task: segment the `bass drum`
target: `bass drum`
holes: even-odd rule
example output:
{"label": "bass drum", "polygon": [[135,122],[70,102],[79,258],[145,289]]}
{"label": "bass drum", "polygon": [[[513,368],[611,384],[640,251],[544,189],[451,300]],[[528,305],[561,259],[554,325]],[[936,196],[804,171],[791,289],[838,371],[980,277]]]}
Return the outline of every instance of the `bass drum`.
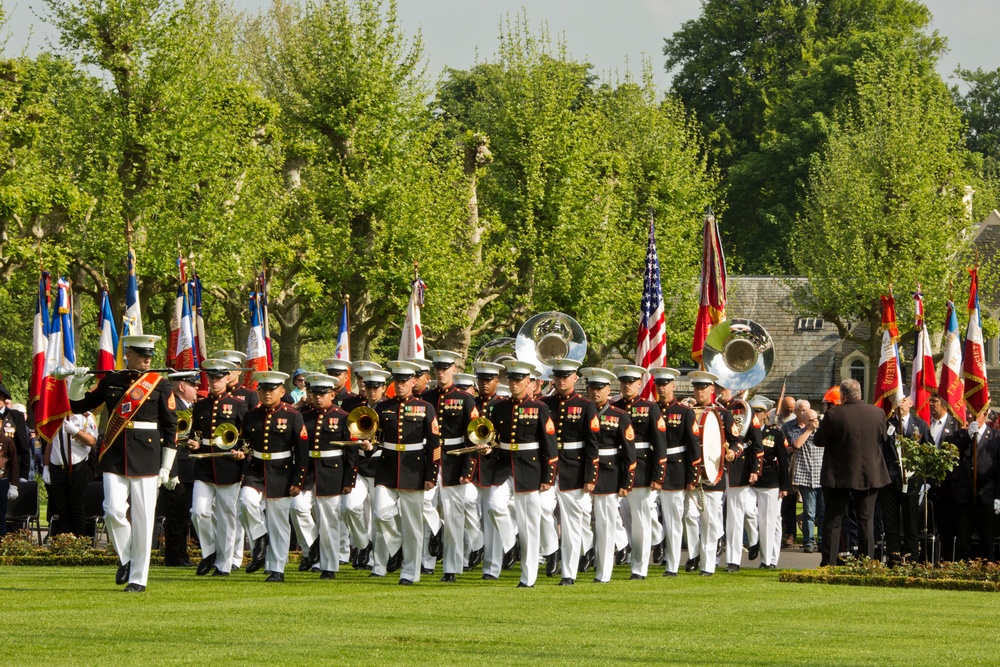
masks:
{"label": "bass drum", "polygon": [[699,435],[702,450],[701,481],[708,485],[714,485],[720,482],[724,473],[724,446],[725,439],[723,431],[723,425],[719,415],[715,410],[704,410],[698,419]]}

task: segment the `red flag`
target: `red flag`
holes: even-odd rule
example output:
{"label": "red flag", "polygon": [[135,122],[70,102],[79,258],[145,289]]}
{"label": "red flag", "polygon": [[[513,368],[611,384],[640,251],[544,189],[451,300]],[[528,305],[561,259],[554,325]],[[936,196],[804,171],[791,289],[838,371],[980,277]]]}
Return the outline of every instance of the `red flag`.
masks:
{"label": "red flag", "polygon": [[968,305],[969,317],[963,359],[964,396],[968,409],[977,417],[990,407],[990,398],[985,365],[984,344],[981,323],[978,293],[978,266],[969,270],[971,280]]}
{"label": "red flag", "polygon": [[724,255],[714,214],[709,207],[704,224],[700,303],[692,345],[692,359],[701,364],[704,343],[712,327],[726,319],[725,310],[726,301],[727,279]]}
{"label": "red flag", "polygon": [[882,408],[887,416],[898,407],[904,396],[897,344],[898,336],[898,329],[896,323],[894,300],[890,290],[890,296],[881,296],[883,311],[882,315],[883,333],[881,352],[875,387],[875,395],[873,403]]}
{"label": "red flag", "polygon": [[962,344],[960,338],[957,317],[953,301],[948,301],[947,306],[945,337],[943,348],[943,356],[938,387],[938,394],[944,402],[948,410],[961,424],[965,425],[964,388],[962,377]]}
{"label": "red flag", "polygon": [[[648,370],[666,366],[666,339],[664,305],[660,277],[660,268],[655,241],[653,217],[650,213],[650,222],[646,266],[636,353],[636,364]],[[647,372],[640,398],[649,399],[655,395],[655,386],[651,377]]]}
{"label": "red flag", "polygon": [[924,307],[921,293],[918,285],[918,291],[912,294],[915,301],[915,329],[917,333],[913,360],[910,396],[918,416],[925,421],[929,423],[931,419],[929,403],[930,396],[936,391],[937,383],[935,376],[932,351],[924,317]]}
{"label": "red flag", "polygon": [[58,431],[65,417],[71,414],[67,389],[66,380],[56,377],[56,371],[72,371],[75,367],[75,354],[72,327],[72,310],[68,281],[59,279],[56,301],[53,306],[46,357],[45,372],[42,382],[41,396],[36,413],[36,434],[49,443]]}
{"label": "red flag", "polygon": [[242,384],[249,389],[257,389],[257,383],[252,379],[255,371],[265,371],[269,370],[268,364],[266,343],[263,330],[261,304],[257,292],[252,292],[249,299],[250,327],[247,346],[246,361],[247,367],[254,369],[245,371]]}

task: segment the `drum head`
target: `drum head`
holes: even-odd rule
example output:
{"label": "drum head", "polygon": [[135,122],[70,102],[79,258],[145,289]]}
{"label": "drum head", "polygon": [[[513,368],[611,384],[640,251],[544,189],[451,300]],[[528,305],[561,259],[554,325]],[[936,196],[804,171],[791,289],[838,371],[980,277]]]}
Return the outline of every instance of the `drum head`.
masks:
{"label": "drum head", "polygon": [[724,438],[721,421],[717,412],[713,410],[705,410],[699,419],[700,435],[702,450],[702,464],[704,480],[706,484],[715,485],[721,480],[724,470],[724,453],[723,446]]}

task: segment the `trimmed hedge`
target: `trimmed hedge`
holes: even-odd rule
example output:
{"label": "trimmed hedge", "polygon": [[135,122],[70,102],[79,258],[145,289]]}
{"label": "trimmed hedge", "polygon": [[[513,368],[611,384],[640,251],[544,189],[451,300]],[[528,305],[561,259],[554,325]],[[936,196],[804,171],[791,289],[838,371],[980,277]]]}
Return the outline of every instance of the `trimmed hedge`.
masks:
{"label": "trimmed hedge", "polygon": [[807,583],[894,588],[917,588],[943,590],[1000,592],[1000,582],[992,581],[946,578],[931,578],[894,576],[884,574],[868,575],[832,572],[830,568],[824,568],[820,570],[792,571],[786,570],[779,573],[779,581],[789,583]]}

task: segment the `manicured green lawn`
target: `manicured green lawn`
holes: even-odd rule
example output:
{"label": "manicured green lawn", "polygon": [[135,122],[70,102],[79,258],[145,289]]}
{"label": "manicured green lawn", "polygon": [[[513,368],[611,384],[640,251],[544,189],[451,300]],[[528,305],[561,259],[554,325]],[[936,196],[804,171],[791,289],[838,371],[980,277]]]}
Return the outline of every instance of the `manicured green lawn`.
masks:
{"label": "manicured green lawn", "polygon": [[781,584],[773,572],[748,571],[705,578],[689,575],[667,580],[657,575],[643,581],[628,581],[625,568],[617,568],[611,585],[593,585],[585,575],[576,586],[563,588],[543,575],[534,590],[516,590],[517,568],[497,582],[485,582],[468,573],[458,585],[437,584],[439,573],[410,588],[397,586],[395,577],[377,580],[347,568],[336,581],[322,581],[289,568],[285,584],[264,584],[262,575],[235,574],[227,579],[196,578],[193,571],[153,567],[147,593],[127,596],[113,582],[113,568],[0,568],[0,642],[3,665],[127,664],[358,665],[694,664],[699,665],[996,665],[1000,660],[1000,598],[996,594]]}

